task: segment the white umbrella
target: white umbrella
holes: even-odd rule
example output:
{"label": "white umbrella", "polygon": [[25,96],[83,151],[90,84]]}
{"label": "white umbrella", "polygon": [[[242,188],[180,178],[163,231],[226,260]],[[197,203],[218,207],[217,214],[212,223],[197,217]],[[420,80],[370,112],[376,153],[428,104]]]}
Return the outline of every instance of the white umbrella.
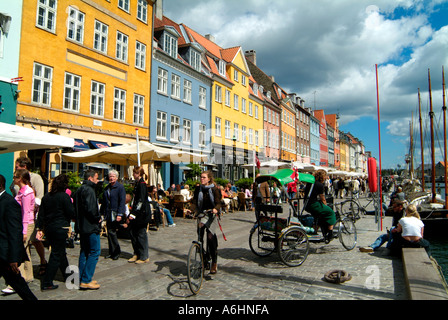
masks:
{"label": "white umbrella", "polygon": [[138,145],[138,151],[136,143],[129,143],[118,146],[100,149],[68,153],[63,153],[62,155],[65,161],[78,163],[87,162],[100,162],[124,165],[139,165],[139,159],[141,163],[150,163],[153,161],[157,161],[177,163],[184,162],[198,162],[205,161],[209,156],[193,153],[157,146],[147,142],[140,141]]}
{"label": "white umbrella", "polygon": [[74,139],[59,135],[19,126],[0,122],[0,153],[5,153],[26,150],[42,149],[60,147],[65,147],[74,148]]}

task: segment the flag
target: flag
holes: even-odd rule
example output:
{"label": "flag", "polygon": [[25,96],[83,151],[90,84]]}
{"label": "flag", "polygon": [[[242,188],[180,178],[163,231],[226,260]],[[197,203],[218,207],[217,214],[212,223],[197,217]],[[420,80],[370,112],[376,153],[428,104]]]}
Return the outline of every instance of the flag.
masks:
{"label": "flag", "polygon": [[258,169],[260,169],[260,162],[257,156],[255,154],[255,163]]}

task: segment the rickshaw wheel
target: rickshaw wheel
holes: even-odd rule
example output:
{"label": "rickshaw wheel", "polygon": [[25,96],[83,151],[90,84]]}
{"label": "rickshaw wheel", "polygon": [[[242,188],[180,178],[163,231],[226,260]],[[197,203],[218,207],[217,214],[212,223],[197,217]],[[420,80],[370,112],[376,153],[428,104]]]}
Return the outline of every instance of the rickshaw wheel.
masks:
{"label": "rickshaw wheel", "polygon": [[279,239],[278,246],[278,252],[279,256],[283,263],[287,265],[292,267],[299,266],[305,261],[308,255],[309,251],[309,243],[308,238],[305,231],[301,228],[297,227],[290,227],[287,231],[283,233]]}
{"label": "rickshaw wheel", "polygon": [[257,255],[261,257],[265,257],[271,255],[275,250],[275,238],[272,232],[268,232],[264,230],[257,224],[253,228],[250,233],[249,240],[249,245],[252,252]]}

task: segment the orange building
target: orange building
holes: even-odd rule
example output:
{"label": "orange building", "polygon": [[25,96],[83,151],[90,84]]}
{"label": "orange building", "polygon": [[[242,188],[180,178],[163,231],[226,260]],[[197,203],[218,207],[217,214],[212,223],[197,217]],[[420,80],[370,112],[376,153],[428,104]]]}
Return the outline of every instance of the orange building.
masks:
{"label": "orange building", "polygon": [[[19,84],[20,93],[17,105],[17,124],[70,137],[75,138],[75,149],[92,148],[135,141],[137,128],[141,140],[149,140],[150,82],[151,58],[154,1],[144,0],[101,1],[97,0],[58,0],[51,1],[23,0],[22,28],[19,64],[19,75],[25,80]],[[47,178],[66,171],[78,171],[78,165],[63,162],[59,153],[49,153],[44,150],[28,151],[28,155]]]}

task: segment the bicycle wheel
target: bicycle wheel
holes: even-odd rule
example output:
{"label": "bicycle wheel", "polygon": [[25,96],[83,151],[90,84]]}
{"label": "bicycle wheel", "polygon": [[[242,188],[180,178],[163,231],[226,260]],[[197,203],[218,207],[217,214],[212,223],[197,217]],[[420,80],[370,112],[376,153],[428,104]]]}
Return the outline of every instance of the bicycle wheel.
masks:
{"label": "bicycle wheel", "polygon": [[200,290],[203,282],[204,266],[203,256],[201,250],[201,245],[195,241],[191,246],[189,250],[187,264],[187,274],[188,284],[193,294],[197,294]]}
{"label": "bicycle wheel", "polygon": [[287,231],[280,236],[278,244],[278,253],[282,262],[289,266],[293,267],[301,265],[306,259],[308,255],[309,251],[309,245],[308,238],[305,231],[301,228],[297,227],[290,227]]}
{"label": "bicycle wheel", "polygon": [[360,219],[360,214],[359,216],[360,209],[359,204],[356,202],[352,200],[345,200],[341,205],[341,214],[345,216],[353,217],[354,221]]}
{"label": "bicycle wheel", "polygon": [[249,241],[249,245],[252,252],[257,255],[261,257],[265,257],[270,255],[275,249],[275,233],[264,230],[256,223],[250,232]]}
{"label": "bicycle wheel", "polygon": [[338,233],[339,240],[343,246],[346,250],[351,250],[356,246],[357,240],[357,233],[355,225],[353,220],[349,217],[345,217],[339,220],[338,220],[334,228]]}

